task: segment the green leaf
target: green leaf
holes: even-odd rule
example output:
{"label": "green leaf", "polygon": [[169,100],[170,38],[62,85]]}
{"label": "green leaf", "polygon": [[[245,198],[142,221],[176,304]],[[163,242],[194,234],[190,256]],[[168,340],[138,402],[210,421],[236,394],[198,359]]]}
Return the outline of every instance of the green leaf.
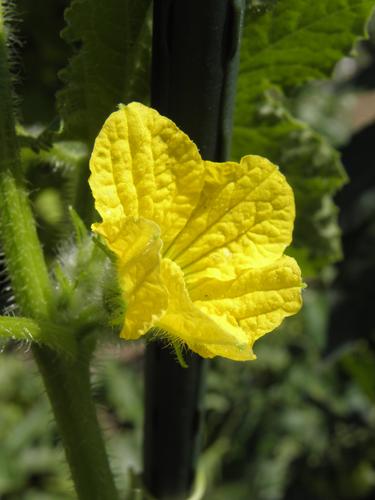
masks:
{"label": "green leaf", "polygon": [[369,347],[365,341],[360,341],[350,350],[345,350],[341,358],[341,361],[344,368],[358,384],[366,395],[374,402],[375,400],[375,352]]}
{"label": "green leaf", "polygon": [[[238,89],[238,100],[251,106],[253,112],[257,102],[256,99],[262,92],[275,85],[279,86],[288,94],[298,87],[312,80],[329,78],[334,67],[338,60],[350,51],[356,39],[365,34],[365,25],[375,4],[373,0],[317,0],[312,3],[301,0],[278,0],[272,8],[265,12],[257,9],[250,9],[244,27]],[[249,120],[249,110],[239,106],[237,110],[237,121],[243,125]]]}
{"label": "green leaf", "polygon": [[335,63],[350,50],[357,38],[364,34],[364,26],[374,4],[374,0],[318,0],[312,4],[303,0],[280,0],[266,10],[251,8],[245,22],[241,56],[237,100],[234,123],[233,156],[237,159],[249,153],[266,156],[280,166],[295,191],[297,213],[293,246],[289,252],[299,259],[305,275],[314,274],[324,266],[341,257],[340,237],[337,221],[337,211],[332,201],[332,196],[347,180],[337,152],[326,140],[304,123],[294,118],[287,109],[286,96],[292,96],[298,88],[312,80],[329,78]]}
{"label": "green leaf", "polygon": [[114,111],[119,103],[134,100],[145,101],[148,96],[148,68],[150,56],[150,33],[149,12],[150,0],[79,0],[73,0],[65,15],[67,26],[62,35],[65,40],[74,47],[79,47],[66,69],[61,72],[61,78],[65,84],[64,89],[58,93],[58,106],[65,125],[65,136],[70,139],[81,140],[92,143],[107,116]]}

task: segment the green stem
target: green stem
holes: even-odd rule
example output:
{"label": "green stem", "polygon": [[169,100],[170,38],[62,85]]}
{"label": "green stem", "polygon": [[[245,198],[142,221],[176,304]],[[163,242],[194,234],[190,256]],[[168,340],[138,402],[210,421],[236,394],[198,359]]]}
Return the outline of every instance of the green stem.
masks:
{"label": "green stem", "polygon": [[6,260],[6,264],[16,302],[23,314],[39,318],[48,316],[51,311],[49,310],[52,303],[52,294],[47,269],[37,234],[34,219],[32,215],[25,190],[15,171],[4,165],[7,158],[4,159],[0,152],[0,222],[2,247]]}
{"label": "green stem", "polygon": [[[242,0],[154,0],[152,106],[171,119],[196,142],[204,159],[218,161],[228,160],[231,139],[233,102],[237,72],[241,26],[244,4]],[[206,362],[192,352],[187,359],[188,368],[181,367],[167,350],[157,342],[151,342],[146,349],[145,400],[144,480],[147,490],[158,499],[186,499],[194,479],[200,447]]]}
{"label": "green stem", "polygon": [[40,243],[37,235],[34,218],[29,205],[27,194],[24,187],[22,178],[13,112],[11,81],[8,66],[8,57],[6,45],[4,18],[2,2],[0,0],[0,225],[2,248],[6,258],[6,263],[16,301],[23,314],[38,317],[47,316],[49,312],[49,305],[51,301],[51,290],[48,273]]}
{"label": "green stem", "polygon": [[44,380],[48,395],[52,405],[70,467],[78,498],[82,500],[116,500],[118,496],[110,469],[103,439],[98,424],[95,407],[91,395],[89,366],[90,356],[83,353],[73,361],[62,357],[47,348],[34,345],[33,352]]}
{"label": "green stem", "polygon": [[[39,325],[47,325],[55,320],[52,290],[47,268],[37,233],[34,219],[30,206],[21,171],[12,105],[11,80],[8,65],[8,59],[2,0],[0,0],[0,221],[2,245],[7,268],[16,302],[22,314],[36,319]],[[118,498],[110,470],[103,440],[100,431],[91,394],[89,370],[91,349],[81,343],[76,357],[70,357],[34,343],[33,352],[45,384],[62,438],[79,500],[114,500]]]}

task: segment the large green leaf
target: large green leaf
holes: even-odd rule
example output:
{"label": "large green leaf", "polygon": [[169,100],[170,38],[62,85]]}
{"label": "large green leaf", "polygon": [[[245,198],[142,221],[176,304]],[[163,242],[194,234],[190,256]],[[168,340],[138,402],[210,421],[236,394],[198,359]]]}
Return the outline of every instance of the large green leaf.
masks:
{"label": "large green leaf", "polygon": [[65,15],[67,26],[63,33],[63,38],[77,50],[66,69],[60,73],[65,86],[58,96],[58,106],[65,125],[65,136],[70,139],[92,142],[107,116],[113,111],[119,103],[134,100],[146,100],[148,96],[148,67],[150,52],[150,28],[149,13],[150,0],[73,0]]}
{"label": "large green leaf", "polygon": [[[374,0],[316,0],[310,3],[303,0],[279,0],[265,12],[251,7],[247,16],[243,34],[240,73],[238,85],[238,98],[241,103],[252,103],[253,112],[260,93],[271,86],[278,85],[288,93],[310,80],[323,79],[329,77],[334,66],[341,57],[349,52],[355,40],[364,34],[366,22],[375,4]],[[249,109],[238,106],[236,118],[242,124],[246,124],[249,119]]]}
{"label": "large green leaf", "polygon": [[337,153],[326,140],[303,123],[292,117],[285,107],[286,96],[290,97],[301,86],[312,80],[329,78],[335,63],[350,51],[356,39],[364,34],[364,28],[372,8],[375,4],[374,0],[317,0],[313,3],[302,0],[279,0],[273,4],[267,3],[267,10],[250,9],[245,22],[240,64],[233,144],[233,157],[238,158],[249,152],[266,156],[279,165],[295,190],[297,213],[294,241],[291,252],[300,258],[305,274],[312,274],[325,265],[338,259],[341,254],[336,210],[331,198],[334,193],[345,181],[346,177]]}

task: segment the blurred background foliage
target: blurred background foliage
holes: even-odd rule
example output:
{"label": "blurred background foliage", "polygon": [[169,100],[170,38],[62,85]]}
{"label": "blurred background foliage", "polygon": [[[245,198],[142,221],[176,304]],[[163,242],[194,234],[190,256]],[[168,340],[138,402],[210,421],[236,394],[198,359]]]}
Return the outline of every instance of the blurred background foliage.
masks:
{"label": "blurred background foliage", "polygon": [[[204,497],[211,500],[298,500],[302,498],[309,500],[369,500],[375,497],[375,345],[374,318],[371,313],[375,300],[375,155],[375,25],[373,21],[369,27],[370,39],[357,44],[355,53],[338,62],[332,80],[305,84],[297,89],[272,90],[256,117],[263,117],[263,122],[257,124],[261,133],[279,120],[301,128],[292,142],[282,143],[282,157],[301,168],[312,158],[320,158],[321,179],[333,174],[323,169],[338,147],[350,181],[337,195],[344,259],[335,265],[331,264],[340,254],[336,212],[329,198],[319,197],[319,224],[308,223],[320,230],[315,253],[311,252],[316,234],[310,231],[310,261],[307,250],[299,254],[305,261],[305,272],[313,276],[304,295],[305,305],[300,315],[285,322],[278,332],[267,336],[256,345],[257,362],[244,364],[219,359],[212,361],[207,384],[204,452],[199,465],[198,483],[204,483],[206,490]],[[7,344],[0,358],[0,497],[5,499],[46,500],[74,498],[62,450],[46,396],[26,345]],[[143,345],[119,343],[100,347],[94,367],[94,385],[100,418],[108,439],[110,455],[121,491],[129,491],[136,483],[141,464],[142,414],[143,410],[142,377]],[[71,54],[71,48],[60,38],[67,1],[16,0],[20,19],[17,36],[23,46],[18,51],[17,93],[20,97],[19,118],[24,127],[36,134],[54,120],[57,114],[55,96],[61,85],[58,74]],[[46,251],[52,256],[64,234],[64,223],[67,217],[64,201],[74,191],[72,170],[88,157],[83,145],[61,142],[36,160],[31,149],[23,149],[23,161],[28,173],[34,207]],[[251,1],[249,13],[262,19],[277,1]],[[1,291],[2,304],[7,305],[6,281]],[[337,188],[343,181],[339,168],[334,184]],[[235,153],[241,149],[240,136],[235,137]],[[332,253],[319,254],[320,248],[331,248]],[[280,127],[272,130],[291,132]],[[300,232],[300,242],[307,243]]]}

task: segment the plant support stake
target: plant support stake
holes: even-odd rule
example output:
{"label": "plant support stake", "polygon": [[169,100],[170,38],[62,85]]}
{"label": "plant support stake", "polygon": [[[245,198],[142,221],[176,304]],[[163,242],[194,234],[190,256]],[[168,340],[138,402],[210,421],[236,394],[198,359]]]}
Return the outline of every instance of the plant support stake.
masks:
{"label": "plant support stake", "polygon": [[[239,55],[239,47],[245,0],[155,0],[154,7],[151,103],[153,107],[172,120],[195,141],[204,160],[223,161],[228,159],[231,139],[232,115]],[[186,357],[188,368],[180,366],[172,352],[156,341],[148,344],[146,350],[145,391],[144,482],[147,490],[158,499],[187,499],[195,476],[197,459],[200,449],[204,386],[206,362],[191,352]]]}

